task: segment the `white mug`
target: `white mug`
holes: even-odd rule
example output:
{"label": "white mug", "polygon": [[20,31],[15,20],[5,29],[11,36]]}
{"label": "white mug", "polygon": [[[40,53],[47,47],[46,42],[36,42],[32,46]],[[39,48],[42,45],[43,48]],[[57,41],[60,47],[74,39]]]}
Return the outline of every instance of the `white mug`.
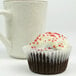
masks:
{"label": "white mug", "polygon": [[47,1],[42,1],[44,0],[40,1],[31,1],[33,0],[27,1],[26,0],[24,1],[19,0],[21,1],[15,1],[17,0],[12,1],[8,0],[9,1],[4,1],[4,7],[5,9],[1,11],[0,10],[0,15],[4,15],[6,19],[6,24],[7,30],[6,28],[7,32],[7,38],[5,38],[1,33],[0,36],[0,40],[2,40],[2,41],[7,48],[9,55],[16,58],[26,58],[26,57],[23,51],[22,50],[22,46],[26,45],[30,42],[40,33],[44,32],[45,30],[46,15],[47,5]]}

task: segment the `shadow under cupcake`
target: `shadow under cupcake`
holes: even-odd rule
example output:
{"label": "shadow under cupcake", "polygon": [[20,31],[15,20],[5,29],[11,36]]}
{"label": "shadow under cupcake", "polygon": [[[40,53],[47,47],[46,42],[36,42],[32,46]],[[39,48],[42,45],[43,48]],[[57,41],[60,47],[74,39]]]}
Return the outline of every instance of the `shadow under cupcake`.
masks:
{"label": "shadow under cupcake", "polygon": [[68,42],[66,37],[60,34],[56,33],[47,32],[44,34],[40,34],[33,42],[28,45],[23,47],[23,49],[26,55],[27,51],[28,51],[27,57],[30,70],[33,72],[41,74],[56,74],[61,73],[65,71],[67,67],[69,57],[71,49],[71,47]]}

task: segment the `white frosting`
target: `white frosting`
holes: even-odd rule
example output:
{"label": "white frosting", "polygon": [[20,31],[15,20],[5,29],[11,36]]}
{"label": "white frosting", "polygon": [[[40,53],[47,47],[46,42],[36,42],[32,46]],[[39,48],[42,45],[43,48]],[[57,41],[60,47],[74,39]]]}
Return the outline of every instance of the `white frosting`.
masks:
{"label": "white frosting", "polygon": [[[31,45],[30,46],[38,48],[42,48],[42,49],[50,47],[52,49],[58,50],[65,49],[69,46],[70,46],[66,37],[57,33],[55,33],[47,32],[47,33],[39,35],[35,40],[37,41],[32,41],[34,42],[30,43]],[[50,34],[49,35],[49,33],[50,33]],[[38,43],[38,44],[37,45],[37,43]]]}

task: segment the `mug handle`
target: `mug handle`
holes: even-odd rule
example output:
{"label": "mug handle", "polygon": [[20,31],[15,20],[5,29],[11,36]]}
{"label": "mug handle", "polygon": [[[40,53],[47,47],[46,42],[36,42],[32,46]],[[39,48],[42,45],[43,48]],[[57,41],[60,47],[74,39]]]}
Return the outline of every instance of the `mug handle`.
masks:
{"label": "mug handle", "polygon": [[[5,10],[0,10],[0,15],[4,15],[6,18],[6,19],[8,22],[11,21],[11,13],[9,11]],[[10,45],[10,41],[0,33],[0,39],[7,48],[8,48],[12,45]]]}

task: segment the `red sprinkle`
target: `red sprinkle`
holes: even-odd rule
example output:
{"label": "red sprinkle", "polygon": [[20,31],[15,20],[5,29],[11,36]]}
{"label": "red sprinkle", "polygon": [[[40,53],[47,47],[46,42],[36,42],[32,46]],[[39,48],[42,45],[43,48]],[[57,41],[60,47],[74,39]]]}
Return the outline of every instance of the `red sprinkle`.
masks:
{"label": "red sprinkle", "polygon": [[63,43],[60,44],[63,45]]}
{"label": "red sprinkle", "polygon": [[44,33],[47,34],[48,34],[48,32]]}
{"label": "red sprinkle", "polygon": [[32,44],[35,44],[35,42],[32,42]]}
{"label": "red sprinkle", "polygon": [[57,36],[54,35],[49,35],[55,37]]}
{"label": "red sprinkle", "polygon": [[57,41],[56,39],[55,41]]}
{"label": "red sprinkle", "polygon": [[51,41],[51,39],[48,39],[48,41]]}
{"label": "red sprinkle", "polygon": [[51,47],[48,47],[48,49],[51,49]]}
{"label": "red sprinkle", "polygon": [[30,47],[33,48],[33,46]]}
{"label": "red sprinkle", "polygon": [[39,44],[39,42],[36,43]]}
{"label": "red sprinkle", "polygon": [[38,39],[35,39],[35,43],[37,40]]}
{"label": "red sprinkle", "polygon": [[48,34],[53,34],[50,32],[48,32]]}
{"label": "red sprinkle", "polygon": [[63,45],[62,47],[64,47]]}
{"label": "red sprinkle", "polygon": [[59,47],[65,47],[63,45],[59,45]]}
{"label": "red sprinkle", "polygon": [[40,33],[39,38],[41,35]]}
{"label": "red sprinkle", "polygon": [[41,37],[39,40],[41,41]]}
{"label": "red sprinkle", "polygon": [[46,50],[47,50],[47,48],[43,48]]}
{"label": "red sprinkle", "polygon": [[61,37],[59,34],[59,39]]}
{"label": "red sprinkle", "polygon": [[64,37],[63,34],[62,37]]}
{"label": "red sprinkle", "polygon": [[36,38],[39,39],[39,37]]}
{"label": "red sprinkle", "polygon": [[43,36],[45,36],[44,33]]}
{"label": "red sprinkle", "polygon": [[28,44],[31,45],[31,43]]}
{"label": "red sprinkle", "polygon": [[47,36],[49,36],[48,33]]}
{"label": "red sprinkle", "polygon": [[56,48],[55,44],[54,46],[53,44],[53,48]]}
{"label": "red sprinkle", "polygon": [[44,34],[53,34],[51,32],[47,32]]}
{"label": "red sprinkle", "polygon": [[58,39],[57,37],[56,39]]}
{"label": "red sprinkle", "polygon": [[61,47],[61,45],[58,46]]}
{"label": "red sprinkle", "polygon": [[59,35],[61,34],[58,33],[53,33]]}

